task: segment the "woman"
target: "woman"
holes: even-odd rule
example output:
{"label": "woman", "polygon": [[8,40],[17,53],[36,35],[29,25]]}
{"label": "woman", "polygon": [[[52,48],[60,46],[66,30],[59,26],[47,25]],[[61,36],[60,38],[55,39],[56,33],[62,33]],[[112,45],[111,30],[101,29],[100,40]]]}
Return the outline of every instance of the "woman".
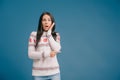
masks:
{"label": "woman", "polygon": [[33,80],[60,80],[60,73],[59,64],[57,59],[57,55],[60,51],[61,47],[60,42],[60,37],[59,33],[55,32],[55,21],[53,16],[48,12],[45,12],[41,14],[39,21],[37,33],[36,31],[31,32],[29,40],[28,53],[29,58],[32,59],[33,59],[33,67],[32,72]]}

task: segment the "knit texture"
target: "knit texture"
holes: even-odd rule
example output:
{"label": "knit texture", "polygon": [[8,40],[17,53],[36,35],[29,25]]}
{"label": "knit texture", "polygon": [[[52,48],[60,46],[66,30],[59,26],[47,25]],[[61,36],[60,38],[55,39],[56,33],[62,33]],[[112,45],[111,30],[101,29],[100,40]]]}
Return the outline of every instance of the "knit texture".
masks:
{"label": "knit texture", "polygon": [[50,52],[53,51],[57,52],[57,54],[59,53],[61,48],[60,41],[60,36],[57,32],[57,36],[55,41],[53,37],[54,36],[52,36],[50,31],[46,32],[43,32],[43,35],[41,37],[40,41],[39,41],[37,49],[35,49],[36,40],[36,36],[37,32],[36,31],[32,31],[34,32],[31,32],[29,39],[28,48],[28,57],[33,60],[33,64],[32,73],[33,76],[43,76],[52,75],[58,73],[60,73],[59,65],[56,54],[55,57],[50,57]]}

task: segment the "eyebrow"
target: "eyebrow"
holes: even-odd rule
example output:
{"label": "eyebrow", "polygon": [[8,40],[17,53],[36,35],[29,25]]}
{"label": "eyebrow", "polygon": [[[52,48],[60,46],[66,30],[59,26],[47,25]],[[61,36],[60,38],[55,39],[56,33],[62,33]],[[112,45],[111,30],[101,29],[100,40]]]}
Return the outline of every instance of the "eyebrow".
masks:
{"label": "eyebrow", "polygon": [[53,20],[50,18],[42,18],[42,20]]}

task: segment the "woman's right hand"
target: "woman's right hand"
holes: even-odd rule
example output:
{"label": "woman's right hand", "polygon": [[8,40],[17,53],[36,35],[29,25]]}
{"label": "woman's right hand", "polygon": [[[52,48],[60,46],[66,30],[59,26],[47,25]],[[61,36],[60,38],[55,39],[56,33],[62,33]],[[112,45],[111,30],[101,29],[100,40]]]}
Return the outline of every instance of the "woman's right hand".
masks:
{"label": "woman's right hand", "polygon": [[50,57],[54,57],[56,54],[56,52],[55,51],[51,51],[50,53]]}

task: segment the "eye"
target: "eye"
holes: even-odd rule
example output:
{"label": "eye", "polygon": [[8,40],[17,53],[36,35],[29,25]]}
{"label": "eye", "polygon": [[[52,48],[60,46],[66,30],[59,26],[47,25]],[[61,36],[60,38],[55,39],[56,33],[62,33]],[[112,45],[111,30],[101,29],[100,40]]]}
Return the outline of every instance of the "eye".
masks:
{"label": "eye", "polygon": [[51,21],[51,19],[48,19],[48,21]]}
{"label": "eye", "polygon": [[42,21],[46,21],[46,19],[42,19]]}

